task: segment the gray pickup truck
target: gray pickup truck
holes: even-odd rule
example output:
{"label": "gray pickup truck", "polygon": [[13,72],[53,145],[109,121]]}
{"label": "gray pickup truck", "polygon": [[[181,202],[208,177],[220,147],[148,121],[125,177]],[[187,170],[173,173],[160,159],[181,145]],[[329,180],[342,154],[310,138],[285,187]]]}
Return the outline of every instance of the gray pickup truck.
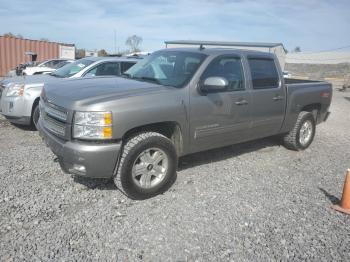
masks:
{"label": "gray pickup truck", "polygon": [[244,50],[189,48],[176,48],[158,51],[128,70],[123,77],[104,77],[68,80],[49,84],[42,91],[40,105],[39,131],[46,143],[57,156],[62,169],[67,173],[96,178],[113,178],[116,185],[122,192],[134,199],[144,199],[160,193],[169,187],[175,176],[179,157],[183,155],[274,135],[281,135],[286,147],[295,150],[304,150],[312,143],[315,133],[316,125],[326,120],[329,114],[328,110],[331,102],[332,92],[331,84],[324,82],[284,79],[275,54]]}

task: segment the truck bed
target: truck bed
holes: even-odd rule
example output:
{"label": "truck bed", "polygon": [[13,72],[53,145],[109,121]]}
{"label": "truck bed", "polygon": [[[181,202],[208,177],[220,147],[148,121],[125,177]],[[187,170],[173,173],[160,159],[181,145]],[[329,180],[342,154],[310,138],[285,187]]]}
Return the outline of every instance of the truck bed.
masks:
{"label": "truck bed", "polygon": [[284,80],[285,84],[300,84],[315,83],[322,83],[323,81],[312,80],[298,79],[289,78],[285,78]]}

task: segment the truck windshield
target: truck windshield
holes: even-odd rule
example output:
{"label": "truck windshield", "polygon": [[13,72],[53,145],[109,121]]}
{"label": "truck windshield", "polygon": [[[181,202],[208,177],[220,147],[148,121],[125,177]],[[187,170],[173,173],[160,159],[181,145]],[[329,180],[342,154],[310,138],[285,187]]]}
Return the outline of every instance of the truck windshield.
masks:
{"label": "truck windshield", "polygon": [[81,59],[71,63],[67,64],[51,73],[51,75],[62,78],[67,78],[74,75],[82,70],[86,67],[94,62],[94,61],[87,59]]}
{"label": "truck windshield", "polygon": [[152,55],[139,62],[124,73],[123,75],[130,78],[140,81],[147,81],[162,85],[177,87],[183,87],[192,77],[207,55],[199,53],[182,51],[168,51],[166,50],[153,53]]}

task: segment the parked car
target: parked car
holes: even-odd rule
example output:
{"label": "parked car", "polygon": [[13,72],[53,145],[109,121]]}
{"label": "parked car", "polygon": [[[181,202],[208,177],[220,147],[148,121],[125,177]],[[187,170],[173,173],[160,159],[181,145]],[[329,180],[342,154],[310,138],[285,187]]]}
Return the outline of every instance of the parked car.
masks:
{"label": "parked car", "polygon": [[274,54],[247,50],[178,48],[157,51],[124,73],[124,78],[100,78],[80,79],[49,83],[43,90],[40,102],[41,117],[38,124],[40,133],[47,144],[58,157],[62,169],[68,173],[87,177],[104,178],[113,178],[117,187],[131,198],[140,199],[148,198],[164,191],[175,177],[179,156],[274,135],[281,135],[286,147],[295,150],[304,150],[312,143],[316,130],[316,125],[326,120],[329,114],[328,110],[331,102],[332,90],[331,84],[324,82],[284,79],[277,59]]}
{"label": "parked car", "polygon": [[292,77],[291,73],[290,73],[287,71],[283,71],[283,77],[286,78],[291,78]]}
{"label": "parked car", "polygon": [[67,64],[70,63],[74,62],[74,60],[64,59],[50,59],[52,60],[47,60],[41,63],[36,66],[26,66],[25,69],[22,70],[22,74],[24,75],[28,75],[45,74],[50,73],[61,67],[62,67]]}
{"label": "parked car", "polygon": [[66,78],[92,77],[95,76],[107,75],[118,76],[123,72],[124,72],[139,61],[139,59],[120,57],[116,58],[94,57],[90,57],[88,58],[84,58],[68,64],[47,75],[22,76],[5,79],[0,83],[0,111],[10,122],[25,125],[33,125],[36,127],[39,116],[39,109],[38,107],[40,95],[43,85],[47,83],[61,81]]}

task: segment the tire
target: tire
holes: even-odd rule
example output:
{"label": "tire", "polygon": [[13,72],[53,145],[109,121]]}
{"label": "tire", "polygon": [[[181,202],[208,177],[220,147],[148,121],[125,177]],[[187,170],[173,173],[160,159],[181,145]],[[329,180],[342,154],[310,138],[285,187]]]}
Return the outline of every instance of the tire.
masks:
{"label": "tire", "polygon": [[178,158],[174,145],[167,137],[155,132],[143,132],[135,135],[128,139],[123,147],[116,174],[114,177],[114,182],[117,188],[130,198],[135,199],[147,199],[163,192],[168,189],[176,177]]}
{"label": "tire", "polygon": [[32,125],[37,131],[38,129],[38,121],[40,116],[39,103],[37,103],[34,107],[32,113]]}
{"label": "tire", "polygon": [[[303,111],[299,113],[297,120],[293,129],[287,134],[283,137],[284,146],[289,149],[298,151],[303,150],[309,147],[313,140],[315,135],[316,129],[316,125],[314,117],[312,113],[304,111]],[[305,127],[308,126],[308,128]]]}

